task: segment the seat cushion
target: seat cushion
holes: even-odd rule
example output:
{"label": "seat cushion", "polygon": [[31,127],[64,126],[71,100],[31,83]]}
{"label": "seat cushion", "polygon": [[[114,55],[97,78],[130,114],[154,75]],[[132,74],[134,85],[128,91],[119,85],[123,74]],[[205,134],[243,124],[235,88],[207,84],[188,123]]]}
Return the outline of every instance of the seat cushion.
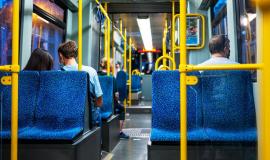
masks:
{"label": "seat cushion", "polygon": [[31,140],[71,140],[75,138],[78,134],[79,133],[83,132],[82,131],[81,127],[75,127],[61,130],[53,129],[42,128],[38,126],[36,127],[26,128],[23,132],[19,133],[19,135],[20,139]]}
{"label": "seat cushion", "polygon": [[206,129],[206,133],[209,138],[209,140],[216,142],[220,141],[223,142],[256,142],[257,140],[257,132],[255,128],[252,128],[250,129],[238,131],[223,131],[212,129]]}
{"label": "seat cushion", "polygon": [[[180,136],[179,130],[177,131],[170,130],[166,130],[154,128],[152,128],[151,135],[151,141],[158,141],[163,142],[161,141],[170,142],[175,142],[180,141]],[[198,142],[200,141],[204,141],[208,140],[208,138],[204,129],[197,129],[199,130],[194,130],[188,131],[188,141],[194,141]]]}

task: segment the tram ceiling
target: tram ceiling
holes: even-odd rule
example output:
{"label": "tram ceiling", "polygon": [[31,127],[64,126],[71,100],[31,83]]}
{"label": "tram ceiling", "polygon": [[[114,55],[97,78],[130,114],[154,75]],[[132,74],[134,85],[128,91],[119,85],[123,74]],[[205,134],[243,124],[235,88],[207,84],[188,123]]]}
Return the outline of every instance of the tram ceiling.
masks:
{"label": "tram ceiling", "polygon": [[170,18],[171,14],[161,13],[152,14],[154,13],[151,13],[147,14],[113,14],[113,18],[116,22],[117,21],[121,18],[123,21],[123,26],[127,28],[127,32],[128,37],[132,37],[133,41],[135,45],[138,49],[143,49],[144,47],[144,43],[143,45],[142,39],[139,28],[137,22],[137,17],[142,16],[147,16],[150,18],[151,30],[153,47],[157,49],[161,49],[162,47],[162,42],[164,27],[165,22],[166,18]]}
{"label": "tram ceiling", "polygon": [[[108,4],[108,13],[112,14],[129,13],[171,13],[172,11],[172,3],[164,0],[163,1],[159,1],[161,3],[156,3],[157,1],[153,1],[151,4],[151,1],[147,1],[147,2],[140,0],[134,1],[130,1],[130,3],[125,2],[127,1],[122,1],[126,3],[119,3],[119,0],[114,0],[117,2],[111,1]],[[179,12],[178,6],[178,2],[176,5],[176,12]]]}

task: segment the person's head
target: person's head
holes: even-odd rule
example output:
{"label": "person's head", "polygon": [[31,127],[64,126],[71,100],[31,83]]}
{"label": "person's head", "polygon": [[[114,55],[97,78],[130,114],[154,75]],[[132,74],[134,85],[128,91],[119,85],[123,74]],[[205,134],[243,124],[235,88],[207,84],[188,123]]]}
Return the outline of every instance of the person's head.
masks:
{"label": "person's head", "polygon": [[[100,65],[102,70],[107,70],[107,59],[106,58],[102,58]],[[110,71],[112,71],[113,65],[113,60],[111,60],[110,63]]]}
{"label": "person's head", "polygon": [[219,54],[220,55],[224,57],[229,58],[230,56],[230,40],[226,37],[228,36],[222,35],[218,35],[214,36],[210,41],[209,44],[209,48],[211,55]]}
{"label": "person's head", "polygon": [[115,63],[115,68],[118,69],[122,68],[121,67],[121,62],[117,61],[116,65]]}
{"label": "person's head", "polygon": [[66,42],[61,44],[58,49],[59,59],[60,63],[64,64],[64,65],[66,64],[68,60],[72,59],[76,59],[78,55],[77,49],[78,51],[77,45],[75,41],[68,41]]}
{"label": "person's head", "polygon": [[25,68],[23,69],[26,70],[42,71],[47,70],[52,70],[53,66],[53,59],[49,52],[43,49],[38,48],[33,51],[27,64]]}

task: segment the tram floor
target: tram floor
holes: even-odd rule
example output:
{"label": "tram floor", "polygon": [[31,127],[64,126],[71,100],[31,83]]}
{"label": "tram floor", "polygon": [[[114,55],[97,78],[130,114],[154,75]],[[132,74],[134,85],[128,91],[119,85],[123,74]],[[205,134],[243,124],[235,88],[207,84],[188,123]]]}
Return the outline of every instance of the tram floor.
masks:
{"label": "tram floor", "polygon": [[107,155],[103,160],[147,160],[147,144],[149,140],[151,124],[151,114],[127,114],[126,119],[125,125],[123,130],[126,134],[130,136],[130,139],[127,140],[121,139],[119,143],[112,152]]}

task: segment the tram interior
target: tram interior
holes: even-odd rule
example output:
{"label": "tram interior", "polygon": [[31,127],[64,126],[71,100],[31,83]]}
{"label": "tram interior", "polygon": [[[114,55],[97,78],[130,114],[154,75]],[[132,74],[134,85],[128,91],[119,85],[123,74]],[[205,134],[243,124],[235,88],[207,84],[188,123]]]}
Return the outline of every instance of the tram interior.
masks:
{"label": "tram interior", "polygon": [[[20,12],[19,64],[21,68],[19,75],[18,119],[19,123],[18,134],[18,159],[39,160],[51,159],[68,160],[171,160],[180,159],[180,114],[180,73],[178,69],[181,64],[180,49],[181,37],[180,30],[182,22],[179,17],[173,18],[180,13],[179,1],[163,0],[104,0],[96,1],[82,0],[82,45],[79,46],[78,35],[79,6],[76,0],[21,0]],[[232,71],[194,71],[187,73],[188,81],[187,91],[187,155],[189,160],[254,160],[258,159],[256,110],[259,104],[258,89],[258,75],[256,70]],[[229,39],[230,54],[229,59],[240,64],[256,64],[258,60],[257,55],[258,49],[257,44],[258,22],[256,7],[248,0],[186,0],[186,17],[187,64],[196,66],[211,58],[209,50],[209,43],[214,36],[223,35]],[[103,94],[103,105],[100,109],[102,120],[101,125],[92,125],[92,119],[94,115],[91,111],[95,106],[91,102],[91,86],[88,73],[82,72],[69,72],[61,71],[62,66],[58,48],[61,44],[70,40],[75,41],[82,50],[82,64],[91,67],[97,71],[102,71],[102,60],[106,59],[106,64],[111,66],[104,69],[108,76],[99,76],[99,80]],[[0,159],[7,160],[11,158],[11,112],[12,93],[11,86],[1,83],[0,85],[1,96],[0,133]],[[0,0],[0,65],[12,65],[12,0]],[[51,71],[23,71],[32,53],[37,47],[48,51],[53,59],[53,67]],[[119,121],[120,115],[115,112],[114,81],[116,80],[119,103],[124,109],[125,120],[123,124]],[[12,74],[0,71],[1,82]],[[119,137],[119,132],[124,133],[126,137]],[[108,25],[109,21],[111,26],[108,32]]]}

